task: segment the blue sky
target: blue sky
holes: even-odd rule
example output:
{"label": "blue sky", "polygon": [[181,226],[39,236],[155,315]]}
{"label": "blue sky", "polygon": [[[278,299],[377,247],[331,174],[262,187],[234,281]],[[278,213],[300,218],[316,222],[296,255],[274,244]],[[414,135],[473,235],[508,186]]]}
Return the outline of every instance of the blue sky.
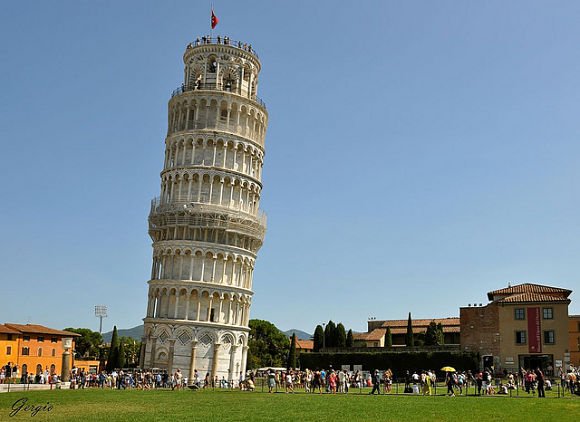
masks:
{"label": "blue sky", "polygon": [[[580,222],[580,103],[580,2],[509,1],[363,1],[341,6],[332,1],[257,2],[213,1],[220,22],[214,33],[251,42],[262,59],[259,92],[270,112],[261,207],[268,213],[268,233],[256,265],[251,317],[270,320],[282,329],[297,328],[312,332],[316,324],[331,319],[355,330],[365,330],[367,318],[402,319],[410,312],[421,318],[457,316],[459,306],[486,301],[486,292],[512,283],[533,282],[579,290]],[[32,322],[55,327],[80,326],[99,329],[92,306],[105,303],[110,311],[103,328],[138,326],[146,311],[147,282],[151,266],[151,242],[147,234],[148,201],[159,193],[167,119],[167,101],[183,77],[182,55],[188,42],[209,32],[209,4],[183,1],[14,1],[1,4],[0,23],[0,138],[2,142],[0,191],[2,291],[0,322]],[[569,313],[580,313],[580,300],[575,292]]]}

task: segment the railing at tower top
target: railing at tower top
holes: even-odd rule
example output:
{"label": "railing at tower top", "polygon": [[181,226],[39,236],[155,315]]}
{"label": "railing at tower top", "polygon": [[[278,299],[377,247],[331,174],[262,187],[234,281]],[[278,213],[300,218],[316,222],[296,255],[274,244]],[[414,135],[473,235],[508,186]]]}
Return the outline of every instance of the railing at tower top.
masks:
{"label": "railing at tower top", "polygon": [[[236,94],[231,88],[226,85],[222,86],[216,83],[204,83],[200,81],[195,83],[190,86],[183,85],[177,88],[172,91],[171,98],[182,93],[192,91],[207,91],[205,90],[214,91],[230,92]],[[265,102],[257,96],[255,95],[248,98],[260,104],[263,108],[267,108]]]}
{"label": "railing at tower top", "polygon": [[223,213],[239,219],[249,219],[253,220],[261,226],[265,228],[267,224],[267,216],[263,211],[259,210],[255,213],[247,212],[240,208],[239,204],[234,201],[229,205],[215,205],[201,202],[184,200],[174,200],[169,203],[162,201],[160,197],[156,197],[151,200],[151,208],[150,213],[153,214],[161,212],[191,211],[208,212],[212,212]]}
{"label": "railing at tower top", "polygon": [[214,39],[212,36],[204,36],[195,40],[187,45],[188,50],[198,46],[206,45],[211,44],[224,45],[241,49],[252,54],[259,59],[259,57],[252,45],[244,42],[240,41],[231,40],[228,36],[222,36],[217,35]]}

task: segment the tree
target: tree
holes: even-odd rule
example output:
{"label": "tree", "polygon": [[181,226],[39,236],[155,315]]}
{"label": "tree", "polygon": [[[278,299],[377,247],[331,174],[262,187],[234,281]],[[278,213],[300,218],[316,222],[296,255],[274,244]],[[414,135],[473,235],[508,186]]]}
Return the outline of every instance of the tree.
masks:
{"label": "tree", "polygon": [[79,334],[82,336],[75,338],[75,357],[79,358],[88,357],[95,358],[99,356],[99,347],[102,343],[103,339],[101,334],[86,328],[70,328],[70,327],[63,330]]}
{"label": "tree", "polygon": [[[130,337],[123,337],[125,336],[119,338],[120,352],[123,356],[125,361],[123,367],[135,367],[139,361],[140,350],[141,346],[141,342],[137,341]],[[121,346],[123,347],[123,351],[121,351]]]}
{"label": "tree", "polygon": [[444,343],[444,338],[443,327],[441,323],[438,323],[437,326],[437,344],[439,345],[443,345]]}
{"label": "tree", "polygon": [[347,347],[346,346],[346,331],[344,326],[342,323],[338,323],[336,327],[336,347],[343,348]]}
{"label": "tree", "polygon": [[437,329],[437,324],[433,321],[431,321],[426,330],[425,337],[425,345],[428,346],[434,346],[438,344]]}
{"label": "tree", "polygon": [[411,347],[415,346],[414,345],[414,341],[413,330],[412,325],[411,312],[409,312],[408,319],[407,330],[405,338],[405,342],[406,346]]}
{"label": "tree", "polygon": [[114,368],[119,368],[118,364],[119,362],[119,341],[116,324],[114,327],[111,341],[107,360],[106,367],[107,372],[111,372]]}
{"label": "tree", "polygon": [[324,332],[325,343],[324,346],[327,347],[336,347],[337,340],[336,337],[336,326],[335,324],[331,319],[326,326]]}
{"label": "tree", "polygon": [[125,355],[126,351],[125,348],[125,342],[121,341],[120,341],[118,350],[117,354],[117,358],[116,367],[120,368],[124,368],[125,367],[126,359]]}
{"label": "tree", "polygon": [[287,368],[295,369],[297,367],[296,362],[296,334],[294,333],[291,338],[290,348],[288,358]]}
{"label": "tree", "polygon": [[249,369],[253,369],[268,366],[281,366],[285,365],[289,350],[290,343],[288,338],[273,324],[268,321],[253,319],[249,321],[250,332],[248,343],[249,348],[248,351],[247,365]]}
{"label": "tree", "polygon": [[392,335],[391,330],[389,326],[387,326],[385,337],[385,347],[391,348],[393,343],[392,342]]}
{"label": "tree", "polygon": [[349,329],[346,339],[346,347],[348,348],[352,348],[354,344],[354,341],[352,329]]}
{"label": "tree", "polygon": [[324,330],[321,325],[317,325],[314,332],[313,339],[313,351],[316,352],[321,351],[319,350],[323,347],[324,341]]}

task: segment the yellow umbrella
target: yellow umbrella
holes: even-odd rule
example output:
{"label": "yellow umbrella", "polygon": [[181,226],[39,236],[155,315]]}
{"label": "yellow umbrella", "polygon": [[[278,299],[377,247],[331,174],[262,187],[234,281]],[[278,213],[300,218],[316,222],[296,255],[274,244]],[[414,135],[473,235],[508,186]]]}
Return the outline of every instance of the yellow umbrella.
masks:
{"label": "yellow umbrella", "polygon": [[446,367],[441,368],[441,371],[450,372],[456,372],[456,370],[452,367],[448,366],[444,366]]}

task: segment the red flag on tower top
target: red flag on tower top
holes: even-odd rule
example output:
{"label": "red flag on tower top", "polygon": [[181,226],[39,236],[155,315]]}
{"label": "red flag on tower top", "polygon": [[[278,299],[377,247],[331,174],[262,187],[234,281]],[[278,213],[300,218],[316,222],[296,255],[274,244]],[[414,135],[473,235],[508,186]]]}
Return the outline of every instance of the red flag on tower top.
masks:
{"label": "red flag on tower top", "polygon": [[214,29],[217,25],[219,23],[219,19],[217,17],[214,13],[214,12],[212,8],[211,15],[211,28]]}

